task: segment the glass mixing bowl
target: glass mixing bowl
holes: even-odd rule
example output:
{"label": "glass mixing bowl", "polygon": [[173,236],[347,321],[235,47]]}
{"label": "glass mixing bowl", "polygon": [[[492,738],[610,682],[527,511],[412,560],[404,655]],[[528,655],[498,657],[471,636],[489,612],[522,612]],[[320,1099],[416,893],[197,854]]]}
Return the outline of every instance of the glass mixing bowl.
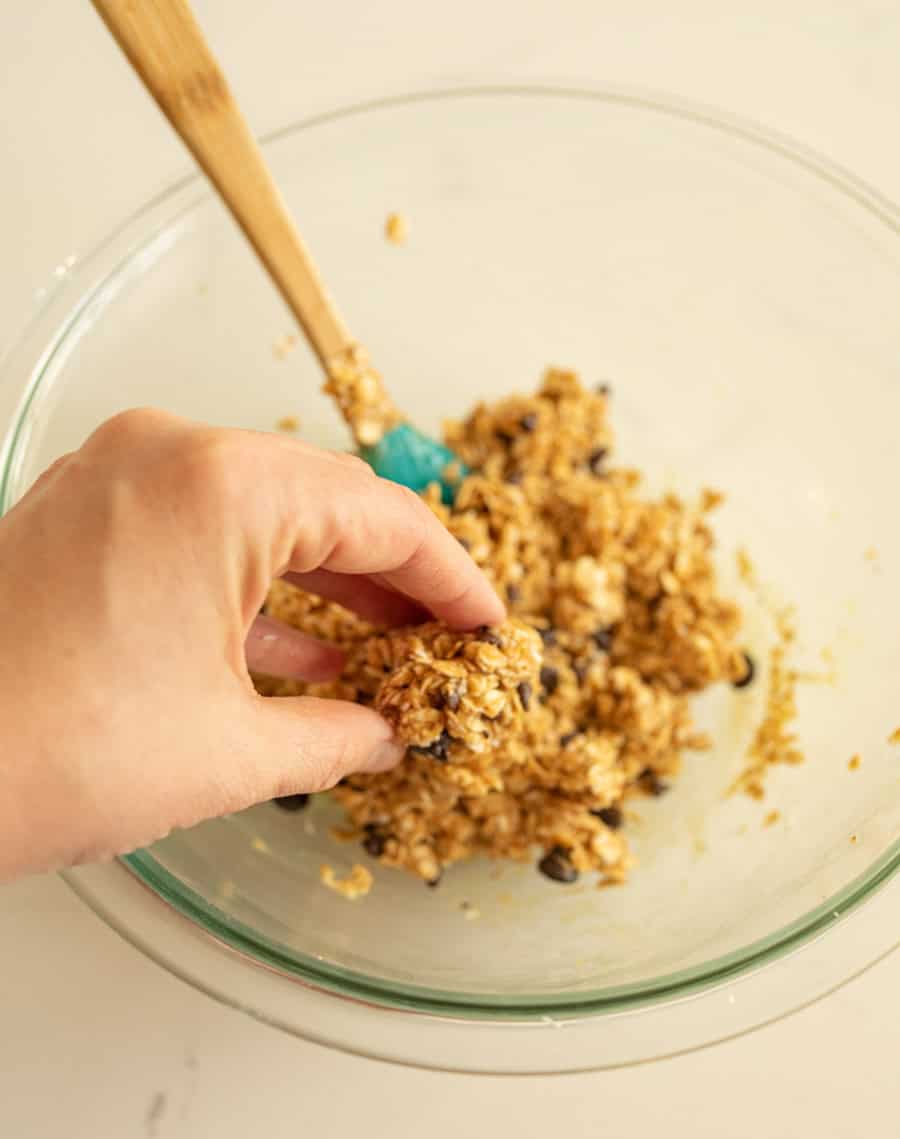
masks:
{"label": "glass mixing bowl", "polygon": [[[413,421],[431,431],[478,400],[533,386],[551,361],[612,382],[619,460],[644,468],[652,486],[694,491],[711,483],[728,494],[716,521],[723,582],[745,605],[747,642],[764,662],[778,605],[797,604],[797,665],[818,677],[800,685],[798,731],[807,762],[770,771],[764,803],[728,793],[762,710],[767,676],[743,693],[721,689],[698,700],[698,717],[717,742],[712,753],[691,755],[669,795],[637,803],[629,832],[640,864],[625,888],[561,887],[524,866],[462,864],[434,891],[396,872],[378,870],[372,895],[351,905],[318,884],[323,859],[342,869],[366,856],[328,836],[335,811],[324,798],[297,816],[268,805],[174,835],[120,863],[76,871],[69,882],[118,928],[167,967],[251,1013],[330,1044],[411,1063],[491,1071],[559,1070],[626,1063],[703,1044],[768,1020],[820,995],[888,950],[898,938],[896,885],[881,891],[900,861],[900,750],[887,741],[900,720],[899,541],[893,510],[900,403],[900,246],[897,209],[848,174],[789,141],[701,108],[615,91],[481,89],[424,94],[342,110],[287,129],[267,140],[268,157],[335,294]],[[201,180],[191,179],[150,203],[91,257],[66,271],[52,298],[3,366],[0,411],[9,428],[2,454],[0,508],[8,508],[55,456],[77,445],[98,422],[126,406],[156,405],[216,423],[271,429],[282,415],[298,415],[305,438],[336,448],[348,443],[305,346],[285,354],[292,321],[237,231]],[[384,242],[384,217],[395,209],[409,218],[410,240],[402,249]],[[751,590],[738,579],[735,550],[749,548],[762,586]]]}

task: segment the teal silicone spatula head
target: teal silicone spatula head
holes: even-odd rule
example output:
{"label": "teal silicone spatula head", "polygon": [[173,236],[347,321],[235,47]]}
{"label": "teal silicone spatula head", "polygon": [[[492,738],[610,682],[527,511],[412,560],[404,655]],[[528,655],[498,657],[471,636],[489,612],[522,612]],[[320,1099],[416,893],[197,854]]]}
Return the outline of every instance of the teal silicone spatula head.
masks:
{"label": "teal silicone spatula head", "polygon": [[407,423],[401,423],[386,433],[378,443],[370,447],[360,447],[359,455],[369,463],[378,475],[420,492],[433,483],[440,483],[443,502],[449,504],[453,502],[458,484],[468,471],[449,448],[425,435]]}

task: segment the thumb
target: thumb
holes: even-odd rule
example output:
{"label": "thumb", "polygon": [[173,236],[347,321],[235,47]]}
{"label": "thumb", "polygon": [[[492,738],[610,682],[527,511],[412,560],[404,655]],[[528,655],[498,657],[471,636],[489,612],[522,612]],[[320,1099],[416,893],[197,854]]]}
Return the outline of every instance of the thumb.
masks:
{"label": "thumb", "polygon": [[394,740],[390,724],[370,708],[346,701],[305,697],[291,698],[258,698],[254,730],[258,760],[255,773],[261,784],[255,801],[292,794],[317,792],[331,788],[347,775],[360,772],[373,773],[391,769],[402,759],[406,749]]}

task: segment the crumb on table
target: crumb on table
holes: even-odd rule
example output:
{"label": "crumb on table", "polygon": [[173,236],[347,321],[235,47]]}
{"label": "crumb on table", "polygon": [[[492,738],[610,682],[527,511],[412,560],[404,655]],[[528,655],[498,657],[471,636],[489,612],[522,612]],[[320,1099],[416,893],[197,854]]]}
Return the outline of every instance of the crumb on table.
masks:
{"label": "crumb on table", "polygon": [[287,433],[296,433],[300,428],[300,421],[298,417],[291,415],[287,415],[282,417],[277,421],[276,426],[277,430]]}
{"label": "crumb on table", "polygon": [[848,770],[853,771],[858,770],[861,764],[861,757],[859,754],[855,754],[848,762]]}
{"label": "crumb on table", "polygon": [[892,745],[896,745],[900,744],[900,727],[897,727],[891,734],[888,739],[888,743]]}
{"label": "crumb on table", "polygon": [[323,885],[347,899],[352,901],[365,896],[370,892],[374,880],[370,871],[361,864],[354,864],[349,872],[343,877],[338,876],[333,867],[328,864],[323,864],[320,868],[320,880]]}
{"label": "crumb on table", "polygon": [[774,825],[780,820],[781,814],[779,810],[773,809],[768,812],[764,818],[763,825],[767,827]]}

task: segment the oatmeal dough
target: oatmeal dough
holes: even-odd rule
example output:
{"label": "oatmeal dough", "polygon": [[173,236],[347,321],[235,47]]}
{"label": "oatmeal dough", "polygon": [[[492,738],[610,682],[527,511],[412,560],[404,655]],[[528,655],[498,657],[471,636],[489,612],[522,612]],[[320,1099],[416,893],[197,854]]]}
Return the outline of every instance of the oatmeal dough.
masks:
{"label": "oatmeal dough", "polygon": [[326,382],[322,390],[334,398],[358,445],[364,447],[375,446],[385,434],[402,421],[402,417],[388,395],[380,373],[373,367],[365,350],[359,345],[355,345],[328,361]]}
{"label": "oatmeal dough", "polygon": [[320,868],[320,880],[323,885],[351,901],[355,900],[368,894],[373,884],[373,877],[370,871],[360,864],[354,864],[348,874],[343,877],[338,876],[333,867],[328,864],[323,864]]}
{"label": "oatmeal dough", "polygon": [[[407,758],[391,773],[352,776],[331,792],[348,815],[344,834],[385,865],[403,868],[436,885],[446,866],[480,852],[494,857],[535,860],[543,875],[563,883],[595,871],[602,885],[623,880],[632,862],[622,828],[630,795],[663,793],[685,750],[709,746],[691,724],[690,697],[717,681],[740,683],[748,676],[748,662],[737,642],[739,609],[717,592],[708,515],[721,498],[709,490],[693,505],[670,494],[656,500],[642,496],[637,472],[612,466],[607,389],[588,392],[571,371],[550,370],[537,393],[476,407],[466,420],[447,426],[446,442],[470,468],[451,507],[442,504],[438,487],[426,493],[430,506],[486,573],[509,607],[509,622],[462,635],[434,623],[402,630],[379,631],[334,605],[277,582],[268,600],[268,613],[344,648],[348,661],[339,682],[305,687],[309,693],[370,703],[389,719],[408,748]],[[259,678],[260,690],[269,695],[294,694],[304,686]]]}

